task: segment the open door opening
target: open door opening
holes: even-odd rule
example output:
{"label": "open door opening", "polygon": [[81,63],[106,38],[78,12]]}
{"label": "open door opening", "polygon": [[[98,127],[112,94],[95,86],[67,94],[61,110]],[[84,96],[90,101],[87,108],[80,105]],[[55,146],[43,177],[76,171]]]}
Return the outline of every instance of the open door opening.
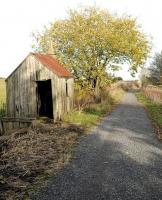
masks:
{"label": "open door opening", "polygon": [[52,95],[52,91],[51,80],[46,80],[48,81],[37,81],[37,93],[38,97],[37,100],[38,116],[43,117],[47,117],[53,119],[53,108]]}

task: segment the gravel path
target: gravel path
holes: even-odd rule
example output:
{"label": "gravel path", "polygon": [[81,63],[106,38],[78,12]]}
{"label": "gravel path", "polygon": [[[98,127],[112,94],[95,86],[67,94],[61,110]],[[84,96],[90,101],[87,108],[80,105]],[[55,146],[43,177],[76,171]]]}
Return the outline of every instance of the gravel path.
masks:
{"label": "gravel path", "polygon": [[35,200],[153,200],[162,199],[162,144],[157,140],[155,135],[153,132],[151,124],[143,108],[138,103],[134,94],[128,92],[125,96],[120,106],[115,109],[110,116],[106,117],[100,125],[89,135],[80,139],[80,143],[75,152],[75,159],[63,170],[55,177],[50,180],[38,193],[34,195],[31,199]]}

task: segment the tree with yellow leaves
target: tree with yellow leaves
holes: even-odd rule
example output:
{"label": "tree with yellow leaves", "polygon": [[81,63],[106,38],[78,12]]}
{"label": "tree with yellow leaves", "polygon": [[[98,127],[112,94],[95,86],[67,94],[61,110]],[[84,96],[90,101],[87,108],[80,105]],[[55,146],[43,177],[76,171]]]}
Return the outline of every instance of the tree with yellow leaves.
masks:
{"label": "tree with yellow leaves", "polygon": [[119,63],[129,63],[130,67],[130,71],[132,74],[136,73],[138,68],[142,66],[147,58],[150,48],[148,40],[145,34],[142,32],[135,19],[129,16],[119,17],[111,15],[107,10],[102,10],[95,7],[90,7],[86,8],[81,8],[78,10],[69,10],[68,15],[66,19],[57,20],[41,33],[34,33],[35,41],[34,50],[54,54],[74,75],[79,84],[84,87],[85,85],[96,90],[105,83],[109,82],[108,76],[106,72],[106,68],[107,66],[111,67],[110,62]]}

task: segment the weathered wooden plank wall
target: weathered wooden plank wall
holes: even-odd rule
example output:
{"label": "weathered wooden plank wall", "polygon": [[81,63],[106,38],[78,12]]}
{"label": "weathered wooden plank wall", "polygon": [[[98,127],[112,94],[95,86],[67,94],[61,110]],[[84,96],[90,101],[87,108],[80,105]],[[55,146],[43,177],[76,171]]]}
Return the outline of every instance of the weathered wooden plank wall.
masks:
{"label": "weathered wooden plank wall", "polygon": [[[73,78],[69,78],[59,77],[51,71],[45,67],[31,54],[30,54],[11,75],[6,81],[7,87],[7,117],[37,117],[37,94],[36,90],[37,86],[37,81],[47,80],[51,79],[52,87],[53,109],[54,120],[61,118],[64,113],[69,111],[73,106],[73,82],[74,82]],[[66,80],[68,85],[68,95],[67,97],[66,90]]]}

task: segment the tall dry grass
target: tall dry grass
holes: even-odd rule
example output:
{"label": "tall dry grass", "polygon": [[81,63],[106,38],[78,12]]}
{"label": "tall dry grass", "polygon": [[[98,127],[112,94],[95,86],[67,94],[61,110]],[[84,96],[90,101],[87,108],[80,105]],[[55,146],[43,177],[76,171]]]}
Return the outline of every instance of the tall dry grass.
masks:
{"label": "tall dry grass", "polygon": [[143,91],[146,97],[150,98],[152,100],[157,103],[162,103],[162,86],[157,86],[149,85],[145,87],[144,86]]}
{"label": "tall dry grass", "polygon": [[5,103],[1,101],[0,104],[0,118],[4,116],[5,116],[6,104]]}
{"label": "tall dry grass", "polygon": [[4,78],[0,78],[0,118],[4,116],[5,115],[5,111],[6,105],[5,106],[6,102],[6,88],[5,79]]}

